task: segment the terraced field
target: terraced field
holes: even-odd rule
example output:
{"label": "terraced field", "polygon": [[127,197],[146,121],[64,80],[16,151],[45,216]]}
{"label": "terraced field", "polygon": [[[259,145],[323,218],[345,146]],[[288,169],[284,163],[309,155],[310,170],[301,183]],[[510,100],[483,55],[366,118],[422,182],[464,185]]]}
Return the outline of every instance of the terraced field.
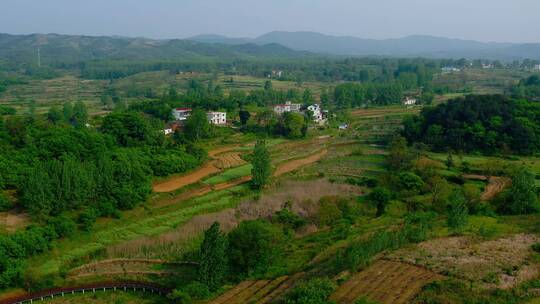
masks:
{"label": "terraced field", "polygon": [[442,277],[424,268],[419,267],[404,263],[391,261],[379,260],[369,268],[355,275],[347,282],[339,287],[337,291],[330,298],[340,304],[353,304],[357,300],[362,297],[377,301],[384,304],[398,304],[407,303],[417,295],[425,285]]}
{"label": "terraced field", "polygon": [[270,303],[279,298],[296,283],[303,273],[299,273],[292,276],[284,276],[271,280],[246,281],[242,282],[224,294],[209,302],[208,304],[241,304],[248,303],[259,304]]}

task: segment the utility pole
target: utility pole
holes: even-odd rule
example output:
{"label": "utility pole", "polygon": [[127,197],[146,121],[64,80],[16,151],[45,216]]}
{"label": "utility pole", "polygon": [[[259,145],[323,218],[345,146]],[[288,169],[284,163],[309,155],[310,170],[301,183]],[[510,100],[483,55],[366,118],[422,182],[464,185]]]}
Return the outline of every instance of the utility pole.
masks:
{"label": "utility pole", "polygon": [[37,50],[38,60],[38,66],[40,69],[41,65],[41,60],[40,53],[40,49],[39,46]]}

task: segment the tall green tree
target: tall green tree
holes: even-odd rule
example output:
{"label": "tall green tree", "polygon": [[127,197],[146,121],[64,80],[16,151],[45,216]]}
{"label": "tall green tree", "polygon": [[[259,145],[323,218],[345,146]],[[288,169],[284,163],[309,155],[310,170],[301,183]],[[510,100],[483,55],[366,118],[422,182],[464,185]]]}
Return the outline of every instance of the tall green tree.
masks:
{"label": "tall green tree", "polygon": [[199,266],[199,278],[200,282],[208,286],[210,291],[215,291],[222,285],[228,269],[227,245],[228,247],[227,239],[221,232],[219,223],[215,222],[209,229],[205,231],[203,243],[201,245],[201,254]]}
{"label": "tall green tree", "polygon": [[251,187],[255,189],[260,189],[264,187],[268,182],[272,174],[271,169],[270,156],[264,140],[258,140],[254,148],[252,163],[252,174]]}
{"label": "tall green tree", "polygon": [[305,119],[303,115],[296,113],[288,112],[285,113],[283,118],[284,122],[284,132],[287,137],[292,138],[300,138],[304,136],[303,130],[306,124]]}
{"label": "tall green tree", "polygon": [[383,215],[385,211],[385,210],[389,203],[391,198],[391,194],[389,190],[385,188],[381,187],[376,187],[368,196],[368,201],[372,203],[376,208],[377,209],[376,216],[379,217]]}
{"label": "tall green tree", "polygon": [[535,178],[534,174],[525,167],[519,167],[512,175],[512,184],[505,204],[501,206],[502,211],[507,214],[512,214],[516,215],[521,214],[528,214],[536,212],[539,210],[538,197],[536,191]]}
{"label": "tall green tree", "polygon": [[280,255],[283,238],[283,234],[282,230],[263,220],[257,220],[253,221],[243,221],[237,228],[230,232],[228,236],[229,244],[229,255],[232,274],[241,277],[247,275],[252,275],[261,274],[267,271]]}
{"label": "tall green tree", "polygon": [[389,167],[394,170],[403,170],[407,168],[410,164],[410,156],[407,145],[407,142],[405,138],[400,136],[396,136],[391,140],[389,147],[389,154],[387,160]]}
{"label": "tall green tree", "polygon": [[461,191],[454,191],[449,198],[449,202],[447,210],[447,224],[449,229],[452,234],[458,234],[462,233],[464,229],[468,222],[468,218],[469,212],[464,195]]}
{"label": "tall green tree", "polygon": [[185,133],[188,138],[192,140],[197,141],[202,139],[209,138],[211,134],[211,126],[208,120],[207,114],[201,109],[197,109],[193,111],[191,116],[187,119],[185,127]]}

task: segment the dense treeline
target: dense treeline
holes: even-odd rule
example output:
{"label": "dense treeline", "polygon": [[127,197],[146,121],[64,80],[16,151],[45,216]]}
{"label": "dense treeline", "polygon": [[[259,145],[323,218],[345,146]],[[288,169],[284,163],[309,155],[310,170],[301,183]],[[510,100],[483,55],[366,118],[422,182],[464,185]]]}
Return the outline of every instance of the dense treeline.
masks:
{"label": "dense treeline", "polygon": [[406,120],[403,134],[411,142],[422,142],[429,145],[435,150],[439,151],[450,150],[468,152],[478,151],[491,154],[503,152],[513,152],[523,154],[532,154],[540,151],[540,106],[535,103],[522,100],[516,100],[500,95],[470,96],[459,98],[433,108],[425,108],[420,115]]}
{"label": "dense treeline", "polygon": [[540,100],[540,75],[533,75],[525,79],[521,80],[519,84],[513,87],[511,93],[513,97],[520,98],[526,98],[536,100]]}
{"label": "dense treeline", "polygon": [[309,81],[333,82],[338,81],[385,82],[400,78],[413,82],[416,77],[419,83],[423,83],[431,78],[432,74],[438,71],[447,61],[423,59],[394,59],[360,58],[334,59],[309,58],[292,60],[288,58],[280,59],[228,60],[214,61],[194,60],[187,62],[161,61],[144,61],[135,63],[115,60],[89,61],[74,65],[60,66],[63,68],[78,69],[84,78],[97,79],[116,79],[142,72],[151,71],[168,71],[175,73],[194,71],[204,73],[223,73],[227,75],[249,75],[262,78],[271,77],[275,79],[300,82]]}
{"label": "dense treeline", "polygon": [[[32,215],[35,225],[9,236],[0,236],[0,288],[21,283],[21,272],[24,268],[24,260],[32,255],[48,250],[53,240],[67,235],[74,231],[78,222],[79,229],[90,230],[98,216],[120,216],[119,210],[130,209],[146,201],[151,191],[151,180],[153,175],[160,176],[187,171],[200,165],[206,157],[205,151],[197,147],[196,143],[165,137],[162,131],[163,123],[156,119],[134,111],[119,111],[105,116],[98,127],[89,125],[85,106],[81,103],[64,105],[63,109],[52,108],[46,116],[10,116],[0,119],[0,207],[2,211],[17,207],[24,209]],[[17,195],[8,199],[3,190],[11,190]]]}

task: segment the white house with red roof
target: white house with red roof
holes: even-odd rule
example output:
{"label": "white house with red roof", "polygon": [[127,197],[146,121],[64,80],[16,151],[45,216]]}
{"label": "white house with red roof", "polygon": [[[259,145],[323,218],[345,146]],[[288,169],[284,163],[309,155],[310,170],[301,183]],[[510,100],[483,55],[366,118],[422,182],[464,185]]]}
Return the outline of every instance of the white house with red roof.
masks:
{"label": "white house with red roof", "polygon": [[172,110],[172,114],[174,117],[176,121],[183,121],[187,120],[188,117],[191,116],[192,110],[191,108],[177,108]]}
{"label": "white house with red roof", "polygon": [[284,104],[279,104],[274,106],[274,112],[280,115],[287,112],[300,112],[302,104],[290,103],[292,102],[288,101]]}

